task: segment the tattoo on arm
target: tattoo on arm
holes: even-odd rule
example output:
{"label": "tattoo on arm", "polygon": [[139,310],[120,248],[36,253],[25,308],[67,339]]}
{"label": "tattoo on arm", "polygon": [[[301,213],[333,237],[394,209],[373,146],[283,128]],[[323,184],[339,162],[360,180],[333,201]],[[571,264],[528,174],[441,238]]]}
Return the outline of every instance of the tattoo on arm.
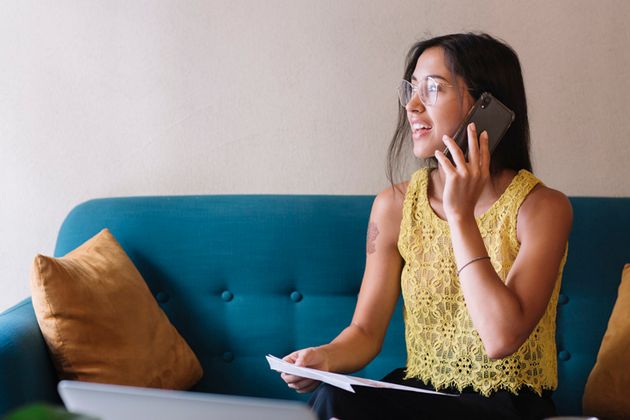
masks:
{"label": "tattoo on arm", "polygon": [[366,251],[368,254],[372,254],[376,251],[375,240],[379,233],[379,231],[376,224],[372,222],[369,222],[368,226],[367,239]]}

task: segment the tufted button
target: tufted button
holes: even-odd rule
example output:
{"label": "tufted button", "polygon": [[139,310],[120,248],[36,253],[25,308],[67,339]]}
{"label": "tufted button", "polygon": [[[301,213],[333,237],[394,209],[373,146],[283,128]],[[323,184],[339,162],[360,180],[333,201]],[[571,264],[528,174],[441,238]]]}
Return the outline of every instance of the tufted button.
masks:
{"label": "tufted button", "polygon": [[221,297],[225,302],[227,302],[231,301],[234,297],[233,293],[229,291],[225,290],[227,291],[222,292]]}
{"label": "tufted button", "polygon": [[170,298],[169,294],[165,292],[161,291],[156,294],[156,300],[161,303],[167,303]]}
{"label": "tufted button", "polygon": [[296,291],[295,291],[291,293],[290,297],[293,302],[300,302],[303,298],[302,294],[300,292]]}
{"label": "tufted button", "polygon": [[563,305],[567,304],[569,301],[569,299],[567,295],[560,293],[558,299],[558,304]]}
{"label": "tufted button", "polygon": [[571,358],[571,354],[567,351],[565,350],[563,350],[558,353],[558,359],[562,361],[567,361]]}
{"label": "tufted button", "polygon": [[234,356],[232,352],[227,351],[223,353],[222,357],[225,362],[231,362],[234,360]]}

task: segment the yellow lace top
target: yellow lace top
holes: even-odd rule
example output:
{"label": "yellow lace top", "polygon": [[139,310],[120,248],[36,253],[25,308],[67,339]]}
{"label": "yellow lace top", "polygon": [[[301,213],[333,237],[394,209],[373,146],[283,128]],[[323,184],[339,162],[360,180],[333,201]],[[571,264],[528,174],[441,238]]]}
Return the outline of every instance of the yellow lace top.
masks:
{"label": "yellow lace top", "polygon": [[[523,386],[527,386],[539,394],[545,389],[555,389],[557,385],[557,366],[555,340],[555,324],[557,300],[566,253],[560,266],[555,286],[547,309],[536,327],[521,347],[511,356],[497,360],[490,360],[468,313],[458,279],[448,223],[437,216],[429,205],[428,196],[429,168],[423,168],[414,173],[405,196],[398,248],[405,262],[401,278],[408,359],[406,377],[418,378],[438,389],[453,387],[461,390],[469,386],[486,397],[501,388],[516,393]],[[521,169],[498,200],[476,220],[493,267],[504,282],[521,246],[516,237],[517,212],[525,198],[539,180],[528,171]]]}

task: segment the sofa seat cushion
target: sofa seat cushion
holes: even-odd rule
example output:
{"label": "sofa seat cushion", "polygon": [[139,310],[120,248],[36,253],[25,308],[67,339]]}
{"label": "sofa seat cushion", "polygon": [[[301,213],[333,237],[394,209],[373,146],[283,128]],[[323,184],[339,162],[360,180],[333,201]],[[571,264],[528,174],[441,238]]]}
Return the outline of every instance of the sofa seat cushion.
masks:
{"label": "sofa seat cushion", "polygon": [[32,300],[38,322],[60,378],[94,382],[173,389],[188,389],[198,381],[203,372],[196,356],[159,307],[139,272],[110,232],[106,229],[60,259],[39,255],[35,258],[31,274]]}

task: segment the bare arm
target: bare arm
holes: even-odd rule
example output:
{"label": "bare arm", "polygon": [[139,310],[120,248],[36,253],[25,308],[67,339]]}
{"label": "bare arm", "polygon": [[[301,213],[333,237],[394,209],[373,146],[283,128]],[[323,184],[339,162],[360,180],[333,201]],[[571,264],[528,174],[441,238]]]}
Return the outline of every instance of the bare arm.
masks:
{"label": "bare arm", "polygon": [[482,133],[478,143],[475,129],[472,124],[468,129],[469,161],[465,160],[464,155],[452,139],[445,137],[445,141],[455,160],[454,166],[439,152],[435,152],[446,178],[443,196],[444,208],[451,232],[451,239],[457,265],[462,268],[459,278],[465,301],[473,323],[480,336],[489,357],[494,358],[506,357],[516,351],[528,337],[541,318],[548,304],[565,250],[572,223],[572,210],[568,199],[561,193],[543,186],[537,186],[524,201],[517,216],[517,235],[521,244],[519,252],[504,284],[488,260],[479,260],[471,264],[465,265],[476,257],[488,255],[474,217],[474,206],[481,192],[490,182],[489,168],[490,158],[487,133]]}
{"label": "bare arm", "polygon": [[[487,260],[472,264],[463,269],[459,277],[462,290],[472,321],[482,340],[487,353],[492,358],[504,358],[516,351],[529,336],[545,312],[556,280],[560,264],[564,254],[572,220],[572,210],[567,198],[560,193],[545,187],[539,187],[529,195],[520,209],[517,220],[518,234],[522,246],[504,284]],[[488,255],[474,219],[450,222],[453,245],[458,268],[478,255]]]}
{"label": "bare arm", "polygon": [[359,370],[369,363],[380,351],[390,320],[400,293],[400,278],[402,267],[402,259],[398,251],[397,246],[402,210],[402,198],[400,193],[396,194],[397,203],[390,189],[377,196],[373,207],[368,230],[368,239],[366,249],[366,267],[354,315],[350,325],[329,344],[322,347],[329,355],[331,371],[350,372]]}
{"label": "bare arm", "polygon": [[[400,293],[400,276],[402,268],[402,259],[397,248],[397,243],[402,213],[403,194],[399,190],[395,192],[390,188],[380,193],[375,199],[372,208],[368,227],[366,249],[366,265],[356,307],[352,321],[334,340],[327,344],[318,347],[299,350],[285,357],[285,360],[301,365],[336,372],[352,372],[360,369],[369,363],[380,351],[386,331]],[[302,392],[308,392],[316,386],[316,382],[291,375],[281,374],[290,387]]]}

